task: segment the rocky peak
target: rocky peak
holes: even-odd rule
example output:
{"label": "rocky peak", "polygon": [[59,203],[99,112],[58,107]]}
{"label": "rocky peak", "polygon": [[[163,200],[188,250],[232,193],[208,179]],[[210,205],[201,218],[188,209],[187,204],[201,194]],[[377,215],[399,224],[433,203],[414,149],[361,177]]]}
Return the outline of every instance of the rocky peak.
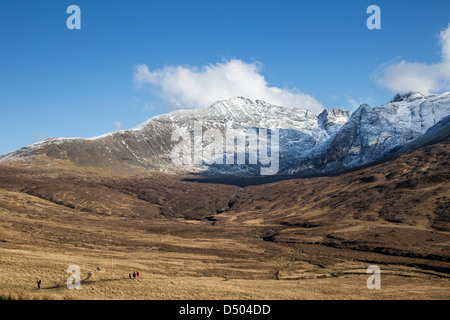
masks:
{"label": "rocky peak", "polygon": [[320,126],[327,131],[330,136],[336,133],[348,120],[352,114],[352,112],[344,110],[338,109],[331,109],[327,108],[319,114],[318,118]]}
{"label": "rocky peak", "polygon": [[424,98],[424,96],[422,93],[418,92],[414,92],[410,91],[411,92],[401,93],[403,94],[399,93],[390,101],[393,102],[412,101],[417,99]]}

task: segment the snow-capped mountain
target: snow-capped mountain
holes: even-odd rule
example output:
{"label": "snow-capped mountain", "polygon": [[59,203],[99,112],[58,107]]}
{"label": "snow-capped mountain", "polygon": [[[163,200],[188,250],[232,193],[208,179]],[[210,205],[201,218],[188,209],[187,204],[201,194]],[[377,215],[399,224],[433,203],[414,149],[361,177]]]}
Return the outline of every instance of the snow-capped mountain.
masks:
{"label": "snow-capped mountain", "polygon": [[379,160],[407,144],[412,144],[415,140],[424,135],[427,130],[436,125],[447,116],[450,115],[450,93],[439,94],[426,97],[419,93],[408,93],[403,95],[396,95],[394,99],[388,103],[373,109],[365,103],[359,107],[333,137],[310,152],[305,158],[299,159],[297,168],[291,168],[289,172],[310,172],[315,173],[326,172],[359,166]]}
{"label": "snow-capped mountain", "polygon": [[[138,169],[174,172],[199,172],[221,174],[237,173],[258,174],[262,164],[249,164],[250,149],[244,149],[246,164],[217,163],[212,164],[206,160],[205,152],[218,137],[223,137],[224,156],[219,153],[218,158],[224,159],[231,142],[226,139],[230,132],[238,132],[244,136],[253,131],[257,136],[249,136],[245,146],[253,144],[261,147],[261,132],[267,133],[267,141],[274,136],[275,129],[279,134],[279,173],[323,173],[367,164],[395,151],[419,138],[429,129],[450,114],[450,93],[428,96],[424,96],[419,93],[410,93],[402,95],[397,95],[391,102],[373,109],[367,105],[362,105],[353,113],[338,109],[326,109],[317,116],[305,109],[276,106],[259,100],[253,101],[239,96],[225,101],[218,101],[206,109],[190,110],[180,110],[155,117],[130,130],[123,130],[88,139],[74,138],[54,138],[33,144],[0,157],[1,162],[21,159],[30,162],[38,156],[67,160],[82,166],[105,167],[120,171],[131,171]],[[174,159],[174,148],[184,139],[187,143],[183,151],[190,152],[199,145],[203,148],[197,163],[177,163]],[[215,139],[207,139],[204,135],[211,131],[216,134]]]}

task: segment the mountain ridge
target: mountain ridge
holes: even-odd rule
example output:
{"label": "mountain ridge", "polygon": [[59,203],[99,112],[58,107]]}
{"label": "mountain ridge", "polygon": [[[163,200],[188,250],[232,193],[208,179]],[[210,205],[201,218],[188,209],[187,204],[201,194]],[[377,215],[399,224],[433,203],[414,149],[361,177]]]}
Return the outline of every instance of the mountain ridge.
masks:
{"label": "mountain ridge", "polygon": [[[398,94],[386,104],[372,108],[366,104],[361,105],[355,112],[329,108],[325,109],[317,116],[305,109],[276,106],[261,100],[252,100],[240,97],[215,102],[209,108],[193,110],[178,110],[154,117],[131,129],[117,131],[90,138],[51,138],[25,147],[7,154],[0,156],[0,162],[20,160],[32,163],[35,156],[45,156],[52,159],[70,160],[80,166],[107,167],[119,172],[138,170],[172,172],[192,172],[208,174],[258,174],[261,165],[216,165],[194,164],[180,167],[171,162],[171,153],[173,148],[172,133],[177,130],[183,133],[184,137],[191,137],[195,121],[202,124],[202,133],[209,129],[216,129],[225,136],[227,131],[253,128],[279,130],[280,165],[279,173],[288,174],[308,174],[327,173],[367,164],[378,160],[395,150],[402,150],[402,146],[412,143],[450,114],[450,92],[428,96],[411,92],[402,95]],[[207,142],[203,140],[201,146],[208,146]]]}

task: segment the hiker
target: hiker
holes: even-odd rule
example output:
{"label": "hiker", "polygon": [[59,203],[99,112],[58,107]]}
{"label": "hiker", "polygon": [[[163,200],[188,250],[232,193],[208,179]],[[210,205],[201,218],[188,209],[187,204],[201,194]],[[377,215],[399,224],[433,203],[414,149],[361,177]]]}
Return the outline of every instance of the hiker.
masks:
{"label": "hiker", "polygon": [[38,289],[39,291],[41,283],[41,279],[39,279],[41,278],[37,279],[36,284],[37,282]]}
{"label": "hiker", "polygon": [[137,278],[139,278],[140,274],[138,270],[137,273]]}
{"label": "hiker", "polygon": [[129,279],[131,279],[131,273],[129,273]]}
{"label": "hiker", "polygon": [[133,272],[133,278],[136,279],[136,272]]}

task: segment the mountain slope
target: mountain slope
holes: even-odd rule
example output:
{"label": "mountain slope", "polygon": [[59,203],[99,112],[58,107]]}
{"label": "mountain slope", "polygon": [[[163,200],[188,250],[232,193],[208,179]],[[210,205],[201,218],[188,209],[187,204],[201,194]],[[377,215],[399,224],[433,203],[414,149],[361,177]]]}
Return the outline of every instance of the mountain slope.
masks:
{"label": "mountain slope", "polygon": [[[299,172],[310,173],[327,172],[360,166],[379,160],[396,150],[402,150],[402,146],[413,144],[415,140],[425,134],[427,130],[436,125],[447,116],[450,115],[450,93],[426,97],[420,94],[409,93],[402,96],[398,95],[390,103],[374,108],[364,104],[357,109],[349,120],[334,136],[314,150],[305,158],[299,159],[297,168],[291,170],[291,172]],[[429,135],[433,135],[433,129]]]}
{"label": "mountain slope", "polygon": [[[391,102],[373,109],[367,105],[362,105],[353,113],[337,109],[325,109],[318,117],[305,109],[275,106],[259,100],[254,101],[240,97],[214,103],[210,108],[197,110],[180,110],[155,117],[132,129],[119,131],[88,139],[74,138],[55,138],[36,143],[0,157],[1,162],[21,160],[28,164],[39,156],[70,161],[81,166],[104,168],[110,168],[117,172],[134,172],[142,170],[156,170],[166,172],[202,172],[206,174],[259,174],[262,163],[249,164],[249,150],[237,151],[243,153],[247,164],[207,164],[208,158],[205,151],[199,156],[200,162],[196,163],[191,155],[187,155],[188,162],[178,164],[172,161],[174,148],[180,140],[185,143],[184,152],[198,149],[193,144],[202,146],[204,150],[212,146],[212,141],[201,135],[192,140],[193,134],[200,126],[202,134],[213,131],[225,139],[221,149],[234,150],[234,141],[227,141],[226,137],[232,132],[237,132],[238,139],[244,137],[252,130],[261,134],[263,129],[279,129],[279,173],[291,173],[312,174],[330,172],[359,166],[376,161],[423,136],[426,131],[450,114],[450,93],[428,96],[424,96],[418,93],[410,93],[402,95],[397,95]],[[224,159],[226,154],[219,153],[214,160]],[[260,146],[250,137],[247,144]],[[182,140],[172,138],[174,133],[178,133]]]}
{"label": "mountain slope", "polygon": [[[320,119],[330,122],[328,131],[319,125],[319,118],[307,110],[296,108],[288,108],[276,106],[260,101],[253,101],[240,97],[217,102],[207,109],[191,110],[181,110],[155,117],[140,125],[130,130],[119,131],[88,139],[74,138],[55,138],[36,143],[0,157],[0,161],[15,160],[20,159],[29,160],[38,155],[59,159],[72,161],[81,166],[108,167],[118,171],[132,170],[137,168],[149,170],[174,171],[200,171],[206,169],[203,165],[177,166],[171,161],[171,151],[175,144],[171,140],[173,132],[178,131],[190,137],[194,129],[194,122],[201,123],[203,132],[209,129],[218,129],[224,137],[229,130],[235,130],[257,128],[270,128],[283,130],[280,134],[281,145],[285,147],[289,144],[298,151],[292,155],[303,154],[313,147],[327,140],[330,136],[328,132],[336,131],[350,114],[350,112],[339,110],[340,118],[338,122],[325,115]],[[237,171],[242,170],[237,167]]]}

